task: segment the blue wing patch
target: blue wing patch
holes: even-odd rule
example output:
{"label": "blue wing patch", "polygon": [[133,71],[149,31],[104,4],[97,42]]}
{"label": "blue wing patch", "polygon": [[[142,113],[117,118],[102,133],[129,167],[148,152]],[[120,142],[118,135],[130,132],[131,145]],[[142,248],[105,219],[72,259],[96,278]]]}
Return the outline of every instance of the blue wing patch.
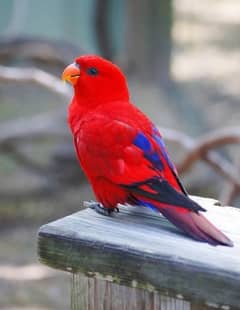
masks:
{"label": "blue wing patch", "polygon": [[152,147],[150,142],[144,134],[140,132],[141,133],[138,133],[133,142],[134,144],[135,145],[141,149],[145,153],[150,152]]}
{"label": "blue wing patch", "polygon": [[175,167],[172,162],[170,158],[169,157],[168,153],[167,153],[165,144],[162,138],[159,133],[158,129],[155,127],[153,127],[153,135],[152,135],[154,140],[155,140],[160,148],[162,154],[165,159],[172,170],[175,171]]}
{"label": "blue wing patch", "polygon": [[151,210],[155,211],[159,211],[158,210],[152,203],[147,202],[143,200],[139,200],[138,202],[139,204],[151,209]]}
{"label": "blue wing patch", "polygon": [[144,157],[152,163],[154,168],[156,168],[160,170],[163,170],[163,164],[159,155],[154,149],[153,151],[152,145],[148,138],[141,132],[139,133],[138,133],[133,142],[133,144],[142,150],[144,154]]}

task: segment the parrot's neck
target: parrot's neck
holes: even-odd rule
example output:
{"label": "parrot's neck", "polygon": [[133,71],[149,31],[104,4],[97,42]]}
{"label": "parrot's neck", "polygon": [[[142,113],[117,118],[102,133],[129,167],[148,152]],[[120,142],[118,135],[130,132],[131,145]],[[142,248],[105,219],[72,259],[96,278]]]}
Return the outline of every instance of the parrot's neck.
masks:
{"label": "parrot's neck", "polygon": [[129,93],[128,88],[126,82],[121,80],[119,83],[103,83],[99,85],[94,86],[86,84],[79,84],[81,85],[76,84],[74,87],[74,101],[85,110],[88,111],[93,110],[99,106],[118,101],[129,101]]}
{"label": "parrot's neck", "polygon": [[90,95],[86,96],[84,92],[84,88],[81,89],[81,91],[77,88],[74,89],[74,96],[69,107],[68,114],[68,121],[73,134],[76,134],[80,128],[81,123],[86,114],[93,112],[99,108],[105,107],[117,102],[129,102],[129,95],[128,88],[124,85],[118,92],[114,92],[113,89],[107,89],[110,90],[106,93],[102,92],[102,95],[94,95],[96,96]]}

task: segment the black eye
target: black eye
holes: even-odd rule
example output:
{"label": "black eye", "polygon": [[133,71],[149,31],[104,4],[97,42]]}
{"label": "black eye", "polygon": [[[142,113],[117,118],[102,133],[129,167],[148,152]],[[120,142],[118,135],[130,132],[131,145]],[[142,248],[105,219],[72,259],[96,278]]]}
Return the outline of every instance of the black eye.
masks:
{"label": "black eye", "polygon": [[94,76],[98,74],[98,70],[94,67],[90,67],[92,68],[88,68],[87,71],[88,74]]}

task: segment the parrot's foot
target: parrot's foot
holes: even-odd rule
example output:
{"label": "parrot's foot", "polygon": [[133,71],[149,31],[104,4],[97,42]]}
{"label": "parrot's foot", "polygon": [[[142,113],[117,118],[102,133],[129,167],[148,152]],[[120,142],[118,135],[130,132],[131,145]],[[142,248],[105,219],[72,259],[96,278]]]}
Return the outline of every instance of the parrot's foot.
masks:
{"label": "parrot's foot", "polygon": [[100,203],[90,200],[92,201],[84,201],[83,204],[86,207],[93,209],[98,213],[105,216],[109,216],[114,212],[119,212],[119,208],[115,207],[116,208],[106,208]]}

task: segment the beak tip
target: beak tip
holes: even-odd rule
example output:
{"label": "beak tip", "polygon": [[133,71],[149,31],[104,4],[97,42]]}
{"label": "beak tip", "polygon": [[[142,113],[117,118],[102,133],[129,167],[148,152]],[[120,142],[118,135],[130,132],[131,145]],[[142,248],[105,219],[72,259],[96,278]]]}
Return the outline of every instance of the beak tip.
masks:
{"label": "beak tip", "polygon": [[64,70],[61,77],[62,81],[72,83],[70,84],[75,85],[80,75],[80,71],[79,67],[78,67],[73,63],[69,65],[64,69]]}

